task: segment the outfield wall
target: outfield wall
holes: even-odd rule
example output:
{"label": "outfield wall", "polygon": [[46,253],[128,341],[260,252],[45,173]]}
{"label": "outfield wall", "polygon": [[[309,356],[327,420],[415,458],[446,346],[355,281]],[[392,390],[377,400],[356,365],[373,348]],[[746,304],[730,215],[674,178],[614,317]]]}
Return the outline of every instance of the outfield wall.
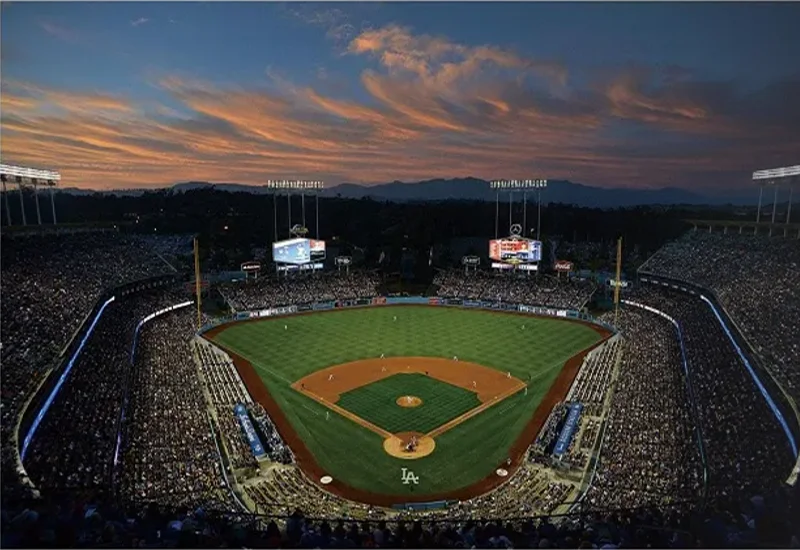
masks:
{"label": "outfield wall", "polygon": [[215,327],[232,322],[261,318],[284,316],[313,311],[324,311],[336,309],[393,305],[423,305],[468,308],[512,312],[587,322],[601,327],[615,334],[616,328],[585,313],[575,310],[520,303],[469,299],[414,296],[412,297],[378,297],[331,301],[319,301],[288,305],[249,311],[238,312],[231,316],[221,318],[202,327],[197,334],[202,334]]}

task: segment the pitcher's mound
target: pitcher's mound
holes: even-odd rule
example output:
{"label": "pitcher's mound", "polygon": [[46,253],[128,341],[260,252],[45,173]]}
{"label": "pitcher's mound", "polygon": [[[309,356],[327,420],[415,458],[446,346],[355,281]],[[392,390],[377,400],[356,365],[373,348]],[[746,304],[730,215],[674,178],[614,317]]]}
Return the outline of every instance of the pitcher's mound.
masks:
{"label": "pitcher's mound", "polygon": [[417,459],[431,454],[435,448],[435,443],[433,439],[422,434],[411,432],[403,432],[394,435],[384,440],[383,446],[385,451],[393,457],[403,459]]}
{"label": "pitcher's mound", "polygon": [[402,407],[411,408],[420,406],[422,404],[422,400],[419,397],[406,395],[408,396],[402,396],[397,398],[396,404]]}

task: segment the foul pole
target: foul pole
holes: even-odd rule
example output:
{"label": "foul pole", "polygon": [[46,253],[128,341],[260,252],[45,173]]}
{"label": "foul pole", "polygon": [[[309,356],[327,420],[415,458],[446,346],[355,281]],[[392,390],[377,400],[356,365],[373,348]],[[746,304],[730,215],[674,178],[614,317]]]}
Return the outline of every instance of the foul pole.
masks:
{"label": "foul pole", "polygon": [[619,306],[619,300],[621,281],[622,247],[622,237],[618,238],[617,247],[616,272],[614,295],[615,311],[614,322],[615,328],[617,325]]}
{"label": "foul pole", "polygon": [[196,237],[194,240],[194,252],[195,274],[195,286],[197,310],[197,323],[198,331],[202,326],[201,301],[201,279],[199,255],[199,242]]}

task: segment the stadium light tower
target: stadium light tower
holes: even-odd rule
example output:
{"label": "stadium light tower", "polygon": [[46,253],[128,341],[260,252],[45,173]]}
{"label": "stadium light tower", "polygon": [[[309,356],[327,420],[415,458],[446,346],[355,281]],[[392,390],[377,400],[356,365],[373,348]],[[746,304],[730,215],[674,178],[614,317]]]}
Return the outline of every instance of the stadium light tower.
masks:
{"label": "stadium light tower", "polygon": [[19,193],[21,213],[23,226],[28,225],[25,211],[23,187],[27,185],[33,186],[38,224],[42,226],[42,221],[38,193],[38,189],[40,185],[48,187],[50,191],[52,218],[53,225],[57,223],[56,213],[54,203],[54,189],[60,182],[61,176],[58,172],[4,164],[0,164],[0,178],[5,199],[6,225],[12,225],[9,202],[9,196],[6,183],[17,184]]}
{"label": "stadium light tower", "polygon": [[537,227],[536,240],[540,240],[541,216],[541,193],[547,186],[547,179],[496,179],[490,181],[490,189],[495,190],[496,194],[495,239],[499,238],[499,199],[501,191],[509,193],[509,226],[513,224],[512,214],[513,198],[513,193],[521,191],[523,195],[523,235],[527,235],[527,193],[530,191],[536,191],[537,195]]}
{"label": "stadium light tower", "polygon": [[305,197],[308,193],[315,195],[315,228],[316,238],[320,239],[319,220],[319,194],[324,188],[324,182],[319,180],[267,180],[267,187],[273,190],[274,224],[274,229],[273,242],[278,242],[277,213],[277,194],[285,190],[287,194],[288,226],[290,235],[293,233],[291,198],[292,192],[300,193],[301,199],[301,215],[302,229],[306,229]]}
{"label": "stadium light tower", "polygon": [[779,188],[782,183],[786,183],[789,188],[789,199],[786,216],[785,223],[789,225],[791,209],[793,190],[800,180],[800,165],[771,169],[759,170],[752,173],[752,181],[759,186],[759,198],[756,223],[760,223],[762,200],[764,188],[770,186],[774,187],[774,196],[771,223],[775,224],[776,211]]}

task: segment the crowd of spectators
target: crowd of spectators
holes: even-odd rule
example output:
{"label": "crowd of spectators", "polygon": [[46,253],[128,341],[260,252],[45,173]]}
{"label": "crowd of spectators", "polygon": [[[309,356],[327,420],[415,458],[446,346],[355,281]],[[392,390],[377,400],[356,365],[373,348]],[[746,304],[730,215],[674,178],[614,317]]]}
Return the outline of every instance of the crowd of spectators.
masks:
{"label": "crowd of spectators", "polygon": [[201,378],[207,392],[209,404],[220,431],[229,463],[234,470],[257,467],[255,459],[243,435],[242,430],[233,413],[235,406],[241,404],[247,406],[252,404],[252,399],[229,356],[208,341],[197,337],[194,342],[200,368]]}
{"label": "crowd of spectators", "polygon": [[800,339],[796,336],[800,325],[800,243],[796,238],[770,237],[763,235],[745,235],[697,230],[688,232],[680,239],[662,248],[642,266],[640,270],[687,281],[711,289],[750,343],[796,401],[800,403]]}
{"label": "crowd of spectators", "polygon": [[297,509],[286,519],[255,519],[221,514],[201,507],[174,509],[153,505],[127,509],[79,498],[49,499],[42,501],[20,503],[15,509],[4,509],[2,515],[2,547],[70,548],[75,547],[192,548],[434,548],[703,548],[796,547],[800,541],[796,519],[800,509],[797,491],[780,490],[741,502],[732,501],[703,510],[691,510],[680,507],[654,507],[574,514],[563,518],[532,517],[527,519],[486,520],[474,519],[434,521],[402,518],[394,521],[381,518],[357,520],[318,519]]}
{"label": "crowd of spectators", "polygon": [[123,501],[154,502],[175,507],[205,505],[212,501],[225,502],[229,493],[223,476],[221,463],[196,366],[191,355],[190,342],[196,328],[193,308],[184,308],[156,317],[143,325],[138,338],[129,390],[130,396],[123,410],[121,449],[116,484]]}
{"label": "crowd of spectators", "polygon": [[234,310],[241,311],[321,301],[332,301],[375,297],[378,293],[379,278],[374,274],[366,271],[355,270],[348,273],[330,272],[296,273],[286,277],[271,277],[263,276],[253,280],[222,285],[220,291]]}
{"label": "crowd of spectators", "polygon": [[[105,290],[123,283],[174,272],[170,265],[152,251],[153,244],[160,242],[156,237],[120,234],[114,231],[95,232],[60,235],[4,235],[2,242],[2,299],[0,303],[0,361],[3,367],[0,373],[2,390],[0,395],[2,454],[5,494],[12,492],[10,479],[16,476],[13,434],[20,413],[26,402],[56,362],[77,329],[90,314]],[[167,255],[170,248],[161,246],[160,250]]]}
{"label": "crowd of spectators", "polygon": [[587,354],[568,395],[569,400],[580,402],[583,406],[582,416],[600,416],[601,412],[610,384],[614,366],[620,353],[620,338],[612,338],[604,344]]}
{"label": "crowd of spectators", "polygon": [[285,444],[265,409],[259,404],[253,401],[229,356],[210,342],[197,337],[194,342],[203,382],[216,420],[220,430],[231,466],[236,470],[244,468],[256,469],[258,466],[240,425],[233,412],[238,403],[244,405],[260,435],[261,442],[269,459],[274,462],[286,464],[293,462],[293,456],[289,447]]}
{"label": "crowd of spectators", "polygon": [[770,489],[788,477],[795,460],[786,436],[750,373],[727,336],[709,305],[696,296],[668,288],[643,285],[630,295],[630,299],[650,306],[667,314],[679,324],[689,372],[689,389],[697,410],[697,422],[701,430],[708,470],[708,494],[710,498],[756,494]]}
{"label": "crowd of spectators", "polygon": [[154,290],[117,298],[106,308],[52,402],[49,410],[42,420],[25,456],[25,466],[33,482],[43,491],[88,490],[103,492],[110,489],[122,408],[132,372],[131,355],[137,323],[148,314],[177,302],[179,298],[171,292]]}
{"label": "crowd of spectators", "polygon": [[695,428],[676,330],[670,322],[654,313],[632,307],[620,309],[616,324],[624,338],[624,350],[614,391],[600,460],[593,483],[586,497],[586,505],[598,508],[669,504],[699,498],[702,481],[702,469]]}
{"label": "crowd of spectators", "polygon": [[591,282],[573,280],[544,275],[521,276],[515,273],[493,273],[481,271],[466,272],[462,270],[440,271],[432,283],[438,287],[437,294],[442,297],[451,298],[464,298],[502,302],[506,302],[574,309],[581,309],[591,297],[597,287]]}

